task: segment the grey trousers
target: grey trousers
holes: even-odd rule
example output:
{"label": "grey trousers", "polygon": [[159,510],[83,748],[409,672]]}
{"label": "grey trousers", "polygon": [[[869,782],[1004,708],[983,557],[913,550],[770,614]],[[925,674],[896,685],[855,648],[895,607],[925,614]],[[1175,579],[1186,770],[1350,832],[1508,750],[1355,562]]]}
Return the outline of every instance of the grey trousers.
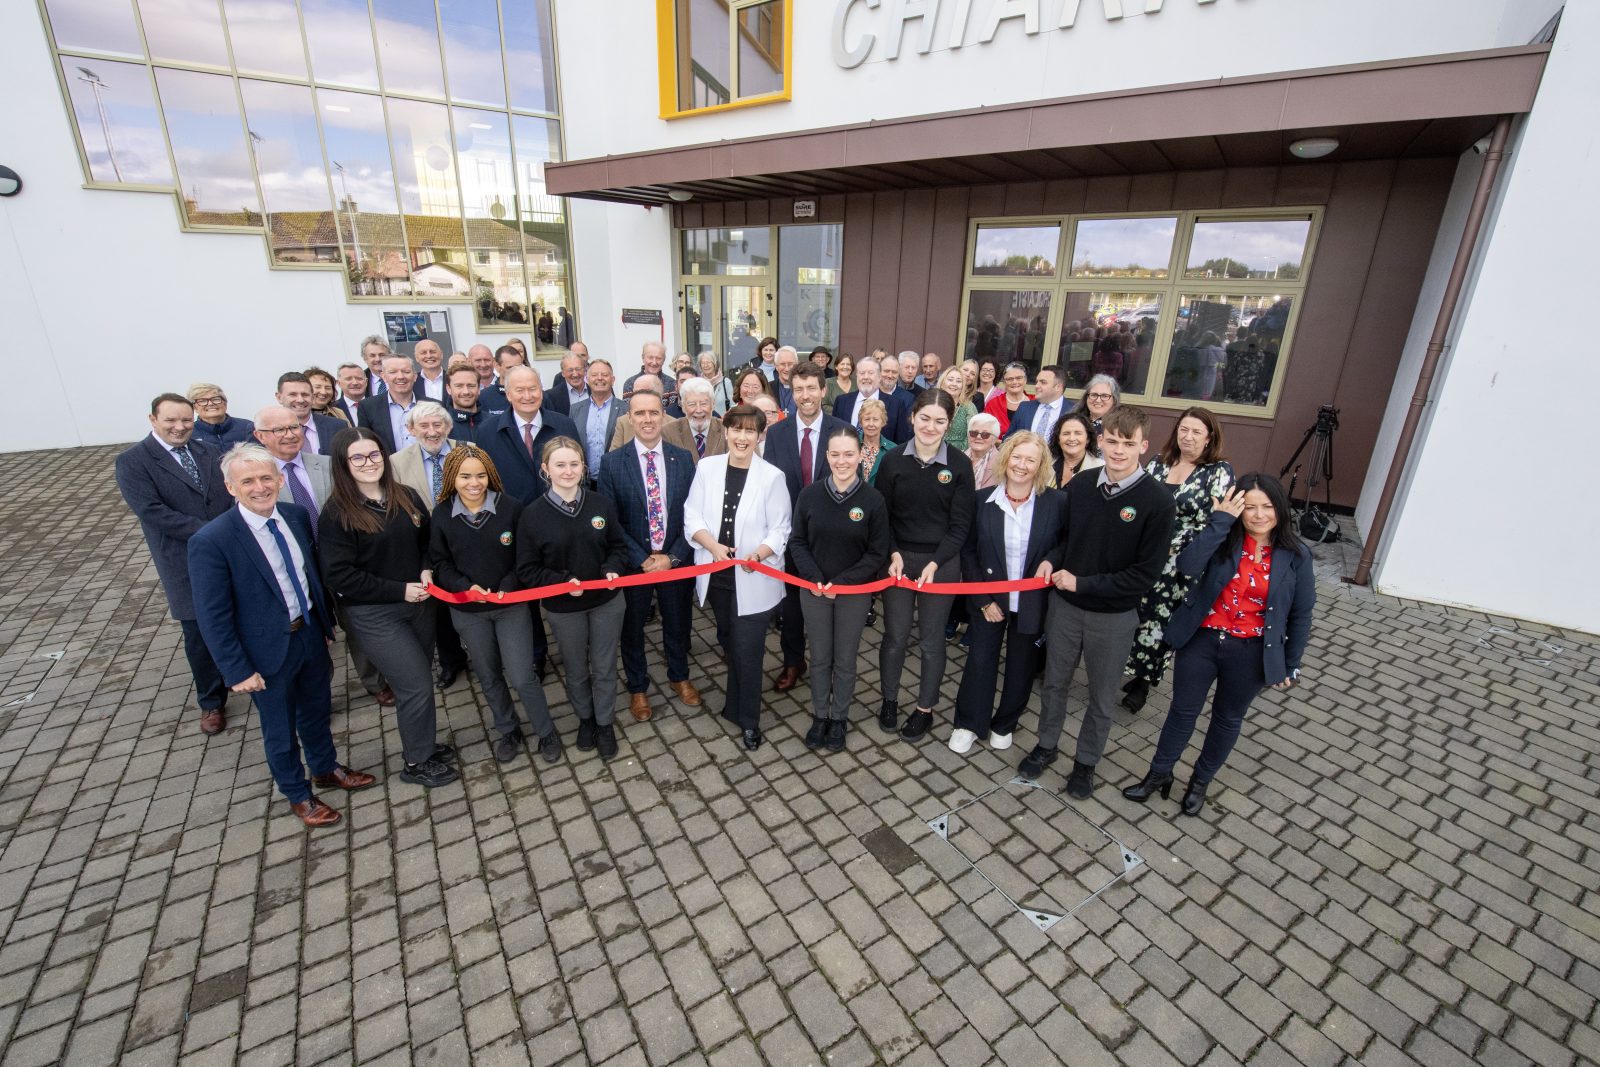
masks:
{"label": "grey trousers", "polygon": [[529,652],[532,640],[533,617],[524,604],[514,604],[487,610],[467,611],[451,606],[452,622],[466,649],[493,716],[495,730],[504,737],[520,731],[521,724],[512,701],[507,683],[518,692],[535,737],[544,737],[554,730],[543,688]]}
{"label": "grey trousers", "polygon": [[355,670],[362,685],[367,693],[375,695],[385,688],[387,683],[377,668],[361,647],[350,627],[347,614],[341,601],[336,600],[334,605],[337,624],[345,633],[345,644],[351,667]]}
{"label": "grey trousers", "polygon": [[[884,591],[884,633],[879,656],[883,700],[898,703],[901,677],[915,611],[919,630],[920,670],[916,707],[932,711],[938,701],[946,663],[946,644],[944,630],[955,598],[948,595],[917,592],[893,586]],[[931,554],[902,551],[905,573],[914,580],[932,559]],[[935,583],[957,582],[960,578],[959,560],[953,560],[938,569]]]}
{"label": "grey trousers", "polygon": [[1038,734],[1040,747],[1056,749],[1066,716],[1066,697],[1069,683],[1081,657],[1087,676],[1088,697],[1083,721],[1078,733],[1075,761],[1090,766],[1097,764],[1104,750],[1112,719],[1112,706],[1139,623],[1137,608],[1115,613],[1088,612],[1051,593],[1046,628],[1046,667]]}
{"label": "grey trousers", "polygon": [[604,726],[613,724],[618,683],[618,652],[626,605],[625,597],[618,595],[600,606],[569,613],[547,610],[543,613],[562,653],[565,690],[580,719],[593,719],[598,725]]}
{"label": "grey trousers", "polygon": [[799,602],[810,651],[809,683],[812,695],[814,718],[847,721],[856,683],[860,642],[872,597],[864,594],[840,595],[833,599],[817,596],[806,590],[800,590]]}
{"label": "grey trousers", "polygon": [[437,747],[437,720],[433,678],[434,604],[426,601],[421,603],[367,604],[345,604],[345,613],[353,635],[388,682],[396,698],[395,717],[406,763],[418,764],[430,758]]}

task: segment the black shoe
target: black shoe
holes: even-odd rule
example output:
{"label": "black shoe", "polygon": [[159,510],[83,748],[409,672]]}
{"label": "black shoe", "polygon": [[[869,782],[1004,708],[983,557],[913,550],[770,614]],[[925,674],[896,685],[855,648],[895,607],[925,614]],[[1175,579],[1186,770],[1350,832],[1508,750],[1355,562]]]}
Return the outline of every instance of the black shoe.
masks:
{"label": "black shoe", "polygon": [[1124,688],[1125,695],[1121,702],[1121,706],[1131,712],[1138,713],[1146,703],[1150,687],[1149,681],[1136,678],[1131,681]]}
{"label": "black shoe", "polygon": [[911,742],[918,741],[928,733],[933,723],[933,715],[929,712],[918,709],[908,716],[900,731],[900,737],[904,740]]}
{"label": "black shoe", "polygon": [[763,739],[762,735],[759,729],[747,729],[743,731],[743,742],[746,749],[750,751],[755,751],[761,746]]}
{"label": "black shoe", "polygon": [[878,717],[879,726],[886,733],[896,733],[898,726],[898,705],[886,699],[882,705]]}
{"label": "black shoe", "polygon": [[846,723],[841,720],[835,720],[828,725],[825,744],[828,751],[833,752],[843,751],[846,746]]}
{"label": "black shoe", "polygon": [[431,758],[419,764],[406,764],[398,776],[405,782],[431,788],[448,784],[459,779],[459,772],[440,760]]}
{"label": "black shoe", "polygon": [[1125,799],[1141,803],[1145,802],[1158,790],[1164,800],[1169,798],[1174,776],[1169,772],[1158,773],[1151,769],[1139,782],[1123,789],[1122,794]]}
{"label": "black shoe", "polygon": [[868,628],[875,626],[877,619],[877,613],[874,605],[869,607],[864,626]]}
{"label": "black shoe", "polygon": [[1036,746],[1021,763],[1018,770],[1020,776],[1028,779],[1037,780],[1046,768],[1055,762],[1058,754],[1056,749]]}
{"label": "black shoe", "polygon": [[436,687],[442,690],[448,690],[458,678],[460,673],[460,668],[447,668],[441,667],[436,676],[435,681]]}
{"label": "black shoe", "polygon": [[953,621],[947,623],[944,633],[947,643],[954,643],[957,637],[960,629],[960,623]]}
{"label": "black shoe", "polygon": [[430,759],[453,765],[458,762],[458,756],[456,751],[451,745],[438,743]]}
{"label": "black shoe", "polygon": [[523,747],[523,736],[519,730],[515,730],[510,733],[502,735],[493,742],[493,754],[496,761],[503,764],[508,763],[515,759]]}
{"label": "black shoe", "polygon": [[812,725],[806,734],[804,740],[807,747],[813,749],[821,747],[824,743],[828,728],[828,724],[826,720],[819,718],[815,718]]}
{"label": "black shoe", "polygon": [[548,763],[556,763],[561,759],[563,748],[557,731],[552,729],[550,733],[539,739],[538,748],[541,757]]}
{"label": "black shoe", "polygon": [[1181,800],[1181,810],[1183,815],[1193,817],[1199,815],[1205,806],[1208,782],[1201,782],[1191,779]]}
{"label": "black shoe", "polygon": [[593,751],[596,747],[596,727],[593,718],[582,718],[580,722],[578,732],[576,746],[579,751]]}
{"label": "black shoe", "polygon": [[1086,800],[1092,796],[1095,784],[1095,777],[1094,766],[1075,762],[1073,769],[1067,779],[1066,790],[1068,795],[1075,799]]}
{"label": "black shoe", "polygon": [[618,745],[613,726],[608,724],[596,727],[595,732],[595,743],[602,761],[609,761],[618,754]]}

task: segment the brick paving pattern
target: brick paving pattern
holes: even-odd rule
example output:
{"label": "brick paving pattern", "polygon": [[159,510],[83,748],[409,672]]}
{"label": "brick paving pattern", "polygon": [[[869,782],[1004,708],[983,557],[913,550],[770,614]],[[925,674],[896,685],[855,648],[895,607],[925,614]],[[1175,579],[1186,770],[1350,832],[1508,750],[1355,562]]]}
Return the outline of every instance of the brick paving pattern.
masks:
{"label": "brick paving pattern", "polygon": [[[622,754],[609,767],[569,746],[565,763],[497,765],[488,754],[488,716],[470,687],[459,683],[445,698],[440,722],[463,750],[464,781],[428,794],[398,781],[396,737],[338,660],[334,730],[343,760],[384,776],[381,788],[327,799],[348,815],[336,829],[308,834],[273,791],[254,724],[235,699],[225,734],[201,736],[179,641],[136,526],[114,491],[111,448],[0,457],[0,939],[0,1064],[377,1063],[1046,1064],[1574,1064],[1600,1061],[1600,803],[1596,799],[1600,641],[1324,584],[1304,689],[1262,697],[1203,820],[1179,819],[1174,801],[1132,806],[1115,792],[1147,764],[1170,690],[1135,718],[1119,711],[1096,797],[1078,810],[1143,855],[1148,864],[1044,934],[1011,908],[923,821],[1008,778],[1034,739],[1024,730],[1012,752],[953,756],[938,737],[915,747],[880,735],[862,698],[847,752],[827,757],[804,749],[805,689],[769,697],[769,744],[750,756],[717,717],[719,677],[695,671],[708,705],[692,712],[671,701],[656,659],[655,720],[622,728]],[[1061,892],[1077,861],[1041,866],[1078,834],[1036,819],[981,818],[971,828],[1012,881],[1037,871]],[[876,634],[864,641],[862,694],[875,694]],[[569,741],[574,725],[555,678],[547,691]],[[694,644],[700,666],[712,666],[706,617]]]}

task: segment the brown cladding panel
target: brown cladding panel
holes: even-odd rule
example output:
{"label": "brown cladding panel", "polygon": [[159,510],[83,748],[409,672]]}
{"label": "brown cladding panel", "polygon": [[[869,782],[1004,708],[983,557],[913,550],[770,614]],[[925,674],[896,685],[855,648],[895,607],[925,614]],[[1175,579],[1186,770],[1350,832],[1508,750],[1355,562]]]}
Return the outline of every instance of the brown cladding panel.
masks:
{"label": "brown cladding panel", "polygon": [[1025,182],[1007,186],[1004,214],[1020,216],[1036,215],[1045,213],[1044,205],[1045,182]]}
{"label": "brown cladding panel", "polygon": [[1179,172],[1176,177],[1173,207],[1182,210],[1214,209],[1220,206],[1225,174],[1223,170]]}
{"label": "brown cladding panel", "polygon": [[871,261],[873,245],[873,196],[869,194],[853,194],[842,198],[845,202],[844,238],[842,262],[841,327],[841,347],[850,351],[862,351],[866,342],[868,311],[871,301]]}
{"label": "brown cladding panel", "polygon": [[1176,175],[1171,172],[1137,175],[1133,177],[1127,206],[1129,211],[1143,211],[1164,210],[1171,207],[1176,183]]}
{"label": "brown cladding panel", "polygon": [[963,187],[938,189],[935,211],[930,261],[925,336],[927,345],[941,354],[956,353],[960,328],[959,317],[967,251],[969,189]]}
{"label": "brown cladding panel", "polygon": [[1278,177],[1278,167],[1249,167],[1245,168],[1231,168],[1225,172],[1221,203],[1223,208],[1251,208],[1273,203]]}
{"label": "brown cladding panel", "polygon": [[870,344],[887,346],[895,344],[894,334],[900,290],[901,244],[905,195],[899,192],[881,192],[871,195],[872,202],[870,267],[869,284],[871,299],[867,309],[867,336]]}
{"label": "brown cladding panel", "polygon": [[781,218],[775,218],[771,210],[772,201],[766,200],[756,200],[746,202],[746,224],[752,226],[763,226],[783,221]]}
{"label": "brown cladding panel", "polygon": [[1330,196],[1338,169],[1336,164],[1320,163],[1289,164],[1280,168],[1274,202],[1275,206],[1325,205]]}
{"label": "brown cladding panel", "polygon": [[723,225],[730,227],[739,227],[747,225],[748,211],[746,201],[730,201],[725,203]]}
{"label": "brown cladding panel", "polygon": [[1082,212],[1088,185],[1087,179],[1079,178],[1053,180],[1047,183],[1044,207],[1047,213],[1063,214],[1074,214]]}
{"label": "brown cladding panel", "polygon": [[898,348],[913,347],[923,351],[933,342],[925,337],[934,217],[937,195],[934,189],[907,191],[904,195],[904,215],[901,239],[899,289],[895,318],[894,345]]}
{"label": "brown cladding panel", "polygon": [[724,224],[726,202],[712,202],[703,206],[702,213],[702,226],[710,228],[721,228]]}
{"label": "brown cladding panel", "polygon": [[1122,175],[1114,175],[1088,179],[1084,209],[1088,213],[1105,212],[1116,212],[1128,210],[1132,184],[1132,176]]}

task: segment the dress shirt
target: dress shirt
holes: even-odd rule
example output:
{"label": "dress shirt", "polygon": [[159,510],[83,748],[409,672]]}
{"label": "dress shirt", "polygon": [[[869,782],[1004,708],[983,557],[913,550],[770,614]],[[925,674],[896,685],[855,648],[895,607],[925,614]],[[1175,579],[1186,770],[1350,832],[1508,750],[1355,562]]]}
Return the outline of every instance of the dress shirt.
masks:
{"label": "dress shirt", "polygon": [[589,398],[589,394],[586,387],[580,387],[575,389],[563,380],[563,386],[567,391],[569,411],[573,405],[580,401]]}
{"label": "dress shirt", "polygon": [[[1023,574],[1036,495],[1030,492],[1026,500],[1020,505],[1013,503],[1005,491],[1005,485],[1001,484],[991,498],[1005,516],[1004,533],[1004,552],[1007,570],[1007,580],[1020,580],[1027,576]],[[1020,593],[1014,591],[1009,594],[1009,610],[1014,613],[1019,610]]]}
{"label": "dress shirt", "polygon": [[[664,529],[667,516],[668,491],[667,486],[667,467],[661,441],[657,442],[654,446],[647,447],[636,437],[632,439],[635,446],[642,484],[645,488],[647,507],[648,505],[649,481],[647,473],[647,455],[653,454],[659,486]],[[652,552],[662,552],[665,544],[657,545],[652,542],[651,547]]]}
{"label": "dress shirt", "polygon": [[[523,444],[528,436],[536,440],[542,428],[542,411],[536,412],[531,420],[526,420],[512,409],[513,418],[519,444]],[[541,460],[540,456],[534,456],[533,461],[536,468],[541,467]],[[525,433],[525,428],[531,427],[531,433]]]}
{"label": "dress shirt", "polygon": [[[317,497],[310,480],[308,471],[304,463],[298,459],[287,461],[273,457],[281,477],[287,482],[291,479],[298,477],[303,488],[309,497],[315,501]],[[296,471],[292,472],[288,471],[287,467],[290,462],[296,463]],[[319,506],[325,502],[317,501]]]}
{"label": "dress shirt", "polygon": [[858,391],[856,402],[852,409],[850,423],[859,429],[860,423],[860,413],[863,405],[866,401],[877,399],[881,400],[882,396],[881,392],[875,392],[871,395]]}
{"label": "dress shirt", "polygon": [[822,453],[821,429],[824,417],[820,409],[813,422],[808,425],[804,423],[801,417],[796,414],[792,420],[795,425],[794,434],[798,449],[803,446],[805,439],[805,430],[812,430],[811,441],[813,453],[813,460]]}
{"label": "dress shirt", "polygon": [[302,435],[302,452],[317,454],[321,452],[319,439],[315,423],[315,415],[308,415],[301,425]]}
{"label": "dress shirt", "polygon": [[585,436],[588,468],[591,473],[598,472],[600,460],[607,448],[611,424],[609,418],[612,407],[618,400],[614,394],[601,403],[597,403],[591,396],[587,424],[582,430]]}
{"label": "dress shirt", "polygon": [[423,446],[418,446],[425,476],[428,480],[430,487],[434,485],[434,473],[432,465],[437,463],[439,470],[439,482],[442,487],[443,480],[443,464],[445,458],[453,448],[453,442],[447,438],[437,452],[431,453]]}
{"label": "dress shirt", "polygon": [[[169,444],[157,434],[153,430],[150,436],[164,449],[168,452],[174,462],[184,474],[186,478],[190,477],[187,469],[178,455],[175,447]],[[194,461],[192,451],[189,458],[198,465],[197,461]],[[183,447],[187,449],[187,441]]]}
{"label": "dress shirt", "polygon": [[360,426],[358,411],[361,398],[353,399],[341,393],[339,397],[335,402],[346,415],[352,427]]}
{"label": "dress shirt", "polygon": [[1113,482],[1109,481],[1106,468],[1102,466],[1096,483],[1107,497],[1113,497],[1125,491],[1137,482],[1146,473],[1142,467],[1135,467],[1134,472],[1119,481]]}
{"label": "dress shirt", "polygon": [[406,426],[406,416],[416,404],[417,398],[414,390],[409,404],[403,407],[389,394],[388,411],[396,453],[411,444],[415,439]]}
{"label": "dress shirt", "polygon": [[436,379],[430,379],[423,375],[419,375],[414,393],[419,390],[423,393],[425,398],[446,404],[448,395],[447,382],[447,377],[442,370],[440,376]]}
{"label": "dress shirt", "polygon": [[[302,616],[293,580],[298,580],[305,596],[309,598],[311,589],[305,569],[306,561],[297,539],[275,507],[270,516],[262,516],[241,505],[237,505],[239,511],[272,569],[291,623]],[[275,519],[291,554],[295,579],[291,578],[275,539],[267,526],[269,519]]]}
{"label": "dress shirt", "polygon": [[1063,399],[1059,398],[1050,404],[1041,404],[1035,411],[1032,430],[1048,440],[1051,430],[1059,416]]}

